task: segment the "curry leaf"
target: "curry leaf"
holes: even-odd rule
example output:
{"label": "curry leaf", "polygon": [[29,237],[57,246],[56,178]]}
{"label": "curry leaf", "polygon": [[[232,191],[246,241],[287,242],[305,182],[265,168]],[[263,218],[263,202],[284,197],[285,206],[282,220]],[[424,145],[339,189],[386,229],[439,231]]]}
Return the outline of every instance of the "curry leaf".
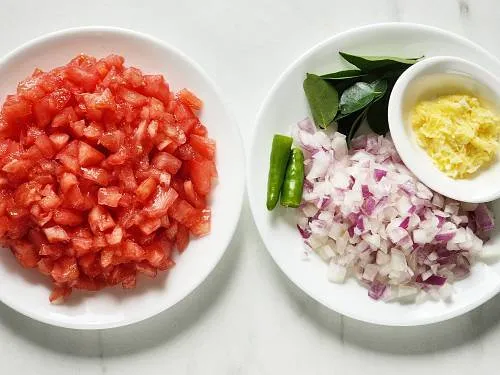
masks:
{"label": "curry leaf", "polygon": [[338,94],[335,88],[320,77],[316,75],[308,73],[304,81],[303,86],[310,108],[314,122],[322,128],[328,127],[335,117],[339,107]]}
{"label": "curry leaf", "polygon": [[359,129],[364,120],[365,120],[368,109],[369,108],[365,108],[354,120],[346,137],[346,141],[349,148],[350,146],[351,140],[353,139],[356,133]]}
{"label": "curry leaf", "polygon": [[367,75],[367,73],[365,73],[360,70],[355,69],[353,70],[345,70],[327,74],[322,75],[321,78],[322,78],[326,80],[343,80],[356,78],[363,77]]}
{"label": "curry leaf", "polygon": [[385,135],[389,131],[388,116],[388,109],[389,95],[386,95],[380,100],[372,104],[369,108],[367,114],[367,120],[371,130],[380,135]]}
{"label": "curry leaf", "polygon": [[344,59],[358,68],[364,72],[370,72],[382,70],[386,69],[391,70],[408,67],[416,62],[423,57],[413,58],[405,58],[385,56],[362,56],[354,55],[339,51],[339,53]]}
{"label": "curry leaf", "polygon": [[362,82],[358,82],[345,90],[342,94],[339,107],[341,116],[344,116],[360,110],[366,107],[375,100],[382,97],[386,93],[387,87],[387,80],[377,80],[370,83]]}

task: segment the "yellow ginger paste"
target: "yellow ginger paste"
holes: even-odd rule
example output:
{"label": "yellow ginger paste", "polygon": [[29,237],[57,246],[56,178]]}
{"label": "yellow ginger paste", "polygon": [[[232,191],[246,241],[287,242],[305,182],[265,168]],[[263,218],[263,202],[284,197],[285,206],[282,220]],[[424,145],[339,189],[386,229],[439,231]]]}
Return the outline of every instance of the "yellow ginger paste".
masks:
{"label": "yellow ginger paste", "polygon": [[419,144],[433,160],[436,166],[449,177],[457,179],[466,178],[491,162],[495,157],[499,146],[500,118],[489,109],[482,105],[480,100],[475,97],[467,95],[446,95],[435,99],[421,102],[415,107],[411,114],[411,122]]}

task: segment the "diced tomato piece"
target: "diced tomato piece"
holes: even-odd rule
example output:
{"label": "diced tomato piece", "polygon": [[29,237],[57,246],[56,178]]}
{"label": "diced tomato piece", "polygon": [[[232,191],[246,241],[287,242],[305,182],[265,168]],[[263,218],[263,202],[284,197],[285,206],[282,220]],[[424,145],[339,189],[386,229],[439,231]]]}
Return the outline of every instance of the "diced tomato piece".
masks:
{"label": "diced tomato piece", "polygon": [[32,104],[27,100],[23,98],[16,95],[8,95],[3,106],[2,111],[3,118],[9,123],[16,124],[23,122],[32,115]]}
{"label": "diced tomato piece", "polygon": [[177,148],[176,153],[176,157],[177,157],[183,161],[186,161],[191,160],[195,158],[197,154],[194,149],[190,144],[186,143],[186,144],[181,145]]}
{"label": "diced tomato piece", "polygon": [[80,268],[84,274],[92,278],[96,277],[102,273],[102,267],[100,261],[100,255],[98,259],[97,253],[87,253],[79,258],[78,261]]}
{"label": "diced tomato piece", "polygon": [[[173,147],[173,152],[180,145],[185,143],[186,141],[186,136],[182,129],[178,126],[175,124],[173,124],[162,122],[159,124],[161,125],[161,129],[165,134],[165,135],[173,141],[175,141],[168,145],[170,146],[168,147]],[[170,152],[170,149],[165,150],[169,152]],[[176,144],[174,148],[173,144]]]}
{"label": "diced tomato piece", "polygon": [[164,152],[158,152],[153,158],[152,162],[155,167],[159,169],[164,170],[171,174],[176,174],[182,165],[182,161],[174,156],[168,153]]}
{"label": "diced tomato piece", "polygon": [[191,133],[194,128],[199,124],[199,120],[196,118],[189,118],[178,122],[178,125],[182,130],[185,134],[187,134]]}
{"label": "diced tomato piece", "polygon": [[91,238],[73,237],[71,241],[72,246],[75,252],[75,256],[79,258],[91,252],[93,247],[93,241]]}
{"label": "diced tomato piece", "polygon": [[80,289],[90,291],[97,291],[101,289],[105,286],[105,283],[100,280],[98,280],[83,276],[80,276],[78,280],[76,282],[73,287],[77,289]]}
{"label": "diced tomato piece", "polygon": [[172,259],[168,258],[164,258],[160,265],[158,266],[158,270],[163,271],[164,271],[171,269],[174,265],[175,267],[175,263]]}
{"label": "diced tomato piece", "polygon": [[113,54],[111,54],[104,58],[103,60],[109,68],[113,68],[113,67],[121,70],[122,67],[124,62],[124,58],[121,56]]}
{"label": "diced tomato piece", "polygon": [[183,225],[179,225],[178,228],[175,241],[176,246],[178,250],[178,251],[182,252],[186,249],[189,242],[189,232],[187,228]]}
{"label": "diced tomato piece", "polygon": [[80,141],[79,144],[79,148],[78,159],[80,166],[85,167],[97,164],[104,160],[105,156],[100,152],[91,146],[84,142]]}
{"label": "diced tomato piece", "polygon": [[78,181],[75,175],[71,173],[63,173],[60,180],[60,186],[61,190],[63,193],[67,193],[72,187],[78,184]]}
{"label": "diced tomato piece", "polygon": [[90,212],[88,216],[88,221],[91,229],[94,234],[98,234],[99,232],[103,232],[114,227],[115,223],[112,217],[106,209],[101,206],[97,205]]}
{"label": "diced tomato piece", "polygon": [[136,263],[136,268],[137,272],[141,273],[151,278],[155,278],[157,274],[157,272],[156,268],[152,266],[145,261],[141,261],[143,262]]}
{"label": "diced tomato piece", "polygon": [[53,145],[50,139],[47,135],[43,134],[42,133],[35,141],[35,145],[39,148],[45,158],[51,158],[54,156],[55,152]]}
{"label": "diced tomato piece", "polygon": [[53,211],[53,221],[57,224],[61,225],[74,226],[80,225],[84,220],[81,213],[73,210],[60,208]]}
{"label": "diced tomato piece", "polygon": [[100,263],[103,268],[105,268],[112,264],[113,260],[114,252],[111,248],[109,248],[101,251]]}
{"label": "diced tomato piece", "polygon": [[112,152],[117,152],[124,142],[124,133],[119,130],[116,130],[112,131],[103,133],[98,142],[100,144],[105,147]]}
{"label": "diced tomato piece", "polygon": [[99,185],[103,186],[107,186],[109,181],[109,175],[108,171],[102,168],[95,167],[83,168],[82,166],[81,171],[81,175],[85,178],[98,184]]}
{"label": "diced tomato piece", "polygon": [[3,166],[2,170],[7,173],[11,174],[24,176],[25,175],[29,172],[29,169],[33,166],[33,162],[30,160],[12,160]]}
{"label": "diced tomato piece", "polygon": [[103,60],[99,60],[95,65],[96,70],[100,77],[100,78],[104,78],[107,74],[109,71],[109,69],[105,62]]}
{"label": "diced tomato piece", "polygon": [[148,101],[147,97],[135,91],[127,89],[123,87],[118,90],[118,94],[121,98],[134,107],[146,105]]}
{"label": "diced tomato piece", "polygon": [[56,151],[60,151],[67,143],[68,142],[70,137],[68,134],[60,133],[54,133],[49,136],[49,138],[52,143],[52,144]]}
{"label": "diced tomato piece", "polygon": [[80,211],[84,211],[88,210],[92,207],[92,203],[83,195],[78,185],[74,185],[66,193],[64,202],[68,207],[73,208]]}
{"label": "diced tomato piece", "polygon": [[134,204],[135,200],[134,196],[132,194],[128,193],[122,193],[122,195],[118,203],[119,206],[122,207],[130,207]]}
{"label": "diced tomato piece", "polygon": [[174,241],[176,237],[178,229],[178,223],[175,221],[173,221],[167,229],[166,228],[165,234],[167,238],[171,241]]}
{"label": "diced tomato piece", "polygon": [[169,209],[177,198],[178,194],[174,189],[170,188],[166,192],[162,187],[158,186],[156,189],[155,194],[148,205],[144,207],[144,212],[148,217],[153,218],[159,218],[162,216],[166,215]]}
{"label": "diced tomato piece", "polygon": [[53,259],[57,259],[61,257],[62,256],[64,252],[64,248],[59,244],[49,244],[45,243],[40,246],[39,251],[39,255],[49,257]]}
{"label": "diced tomato piece", "polygon": [[30,146],[34,144],[35,144],[36,139],[42,135],[45,134],[44,130],[34,126],[28,126],[26,133],[22,141],[20,142],[26,147]]}
{"label": "diced tomato piece", "polygon": [[104,130],[104,129],[100,124],[95,122],[91,122],[91,124],[83,129],[83,136],[94,143],[97,143],[101,136]]}
{"label": "diced tomato piece", "polygon": [[15,202],[19,205],[23,207],[28,207],[35,202],[40,201],[41,197],[40,193],[41,187],[39,184],[31,182],[27,182],[20,185],[16,190],[14,196]]}
{"label": "diced tomato piece", "polygon": [[93,239],[93,247],[97,249],[101,249],[107,247],[108,245],[104,234],[100,233],[98,233]]}
{"label": "diced tomato piece", "polygon": [[17,94],[21,97],[31,102],[35,102],[39,100],[45,96],[45,92],[40,85],[41,77],[29,77],[19,83],[17,87]]}
{"label": "diced tomato piece", "polygon": [[142,73],[139,69],[132,67],[130,67],[123,70],[123,77],[130,87],[134,88],[142,87],[145,83],[143,78]]}
{"label": "diced tomato piece", "polygon": [[155,177],[151,176],[150,176],[141,183],[138,187],[135,192],[137,197],[141,202],[145,202],[153,193],[155,190],[158,183]]}
{"label": "diced tomato piece", "polygon": [[59,283],[68,283],[77,280],[79,275],[79,271],[77,263],[76,258],[72,257],[63,257],[56,261],[52,270],[51,274],[55,281]]}
{"label": "diced tomato piece", "polygon": [[188,105],[178,101],[175,108],[174,112],[174,116],[177,121],[178,122],[182,122],[182,121],[190,119],[195,118],[195,116],[193,112],[189,106]]}
{"label": "diced tomato piece", "polygon": [[119,244],[122,240],[124,235],[123,230],[120,226],[116,226],[110,234],[106,234],[105,236],[106,240],[109,245],[115,245]]}
{"label": "diced tomato piece", "polygon": [[138,261],[143,259],[145,255],[145,251],[144,250],[141,246],[134,242],[129,240],[127,240],[124,247],[122,251],[122,255],[126,258],[127,258],[131,260]]}
{"label": "diced tomato piece", "polygon": [[120,169],[119,174],[120,184],[122,188],[126,191],[133,192],[137,189],[137,184],[133,171],[130,167],[125,167]]}
{"label": "diced tomato piece", "polygon": [[206,196],[210,192],[214,166],[212,161],[206,160],[192,160],[188,162],[189,172],[196,191],[203,196]]}
{"label": "diced tomato piece", "polygon": [[191,131],[191,134],[193,134],[205,137],[207,134],[208,133],[207,128],[198,121],[195,125]]}
{"label": "diced tomato piece", "polygon": [[85,120],[81,120],[73,122],[70,125],[70,127],[74,136],[78,138],[82,137],[84,135],[85,125]]}
{"label": "diced tomato piece", "polygon": [[39,204],[42,209],[46,211],[52,210],[60,206],[62,202],[62,199],[58,196],[55,193],[50,186],[51,185],[47,185],[42,192],[43,196],[43,197],[39,202]]}
{"label": "diced tomato piece", "polygon": [[174,219],[181,224],[189,228],[190,228],[194,225],[199,222],[200,218],[200,212],[192,206],[186,201],[181,198],[174,203],[169,211],[169,216]]}
{"label": "diced tomato piece", "polygon": [[186,89],[182,89],[178,94],[179,98],[180,101],[195,110],[199,110],[202,108],[203,102],[196,96],[190,91]]}
{"label": "diced tomato piece", "polygon": [[208,138],[192,134],[189,139],[189,143],[190,143],[194,150],[209,160],[213,160],[215,155],[215,142]]}
{"label": "diced tomato piece", "polygon": [[78,117],[73,107],[69,106],[61,110],[57,115],[56,114],[52,120],[51,126],[54,128],[61,127],[65,127],[74,122],[78,121]]}
{"label": "diced tomato piece", "polygon": [[94,109],[101,110],[105,109],[114,110],[116,109],[116,103],[112,94],[109,88],[106,88],[102,93],[88,94],[83,94],[84,101],[87,109]]}
{"label": "diced tomato piece", "polygon": [[60,304],[62,303],[71,295],[72,289],[67,287],[58,287],[54,288],[50,295],[49,300],[52,304]]}
{"label": "diced tomato piece", "polygon": [[160,228],[161,224],[161,220],[159,218],[156,218],[152,219],[142,220],[138,225],[140,229],[144,234],[149,235],[156,231],[156,230]]}
{"label": "diced tomato piece", "polygon": [[20,240],[17,240],[10,243],[11,248],[14,254],[21,265],[26,268],[32,268],[36,267],[38,262],[40,258],[36,250],[34,245],[33,245],[28,242]]}
{"label": "diced tomato piece", "polygon": [[203,209],[199,218],[199,219],[190,229],[191,232],[194,236],[199,237],[204,236],[210,233],[211,227],[210,222],[211,224],[211,213],[210,209]]}
{"label": "diced tomato piece", "polygon": [[144,80],[145,84],[142,90],[143,95],[152,96],[160,100],[165,104],[168,104],[170,97],[170,93],[168,85],[164,80],[163,76],[159,75],[145,75]]}
{"label": "diced tomato piece", "polygon": [[125,289],[130,289],[135,288],[136,284],[136,274],[134,273],[135,274],[131,274],[125,277],[122,282],[122,287]]}
{"label": "diced tomato piece", "polygon": [[66,68],[66,75],[69,80],[83,88],[85,92],[89,92],[94,90],[99,78],[98,74],[91,73],[83,69],[76,66],[71,66]]}
{"label": "diced tomato piece", "polygon": [[104,205],[112,207],[117,207],[122,195],[119,188],[117,187],[109,187],[107,188],[100,188],[98,192],[98,202],[100,205]]}
{"label": "diced tomato piece", "polygon": [[157,268],[162,262],[165,257],[165,251],[157,244],[149,246],[145,249],[145,256],[150,265]]}
{"label": "diced tomato piece", "polygon": [[[52,218],[52,213],[51,211],[47,212],[43,210],[42,209],[38,204],[33,204],[30,209],[30,212],[32,220],[36,223],[41,227],[42,227],[49,222]],[[0,233],[1,235],[1,231],[0,229]]]}
{"label": "diced tomato piece", "polygon": [[43,274],[47,276],[50,276],[51,273],[54,265],[54,260],[51,260],[53,259],[46,257],[42,257],[38,262],[37,267],[38,265],[38,270]]}
{"label": "diced tomato piece", "polygon": [[46,97],[48,100],[50,110],[52,115],[64,109],[72,97],[72,93],[65,88],[61,88],[55,90],[47,95]]}
{"label": "diced tomato piece", "polygon": [[115,153],[110,155],[105,161],[104,164],[107,166],[120,166],[126,163],[131,157],[131,156],[128,150],[124,146],[120,146],[119,150]]}
{"label": "diced tomato piece", "polygon": [[63,228],[59,226],[55,226],[51,227],[45,228],[43,230],[47,238],[50,243],[65,242],[70,240],[69,236]]}
{"label": "diced tomato piece", "polygon": [[204,208],[206,204],[203,198],[202,198],[197,194],[191,181],[187,179],[184,183],[184,190],[186,198],[195,208],[199,208],[200,209]]}

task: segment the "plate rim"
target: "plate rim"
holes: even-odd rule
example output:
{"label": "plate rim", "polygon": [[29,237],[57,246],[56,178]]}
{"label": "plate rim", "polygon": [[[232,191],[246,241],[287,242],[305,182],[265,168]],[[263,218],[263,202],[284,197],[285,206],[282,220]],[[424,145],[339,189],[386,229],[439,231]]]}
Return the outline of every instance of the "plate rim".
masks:
{"label": "plate rim", "polygon": [[106,323],[61,321],[25,308],[22,304],[16,303],[14,298],[7,298],[0,296],[0,302],[15,311],[29,318],[51,326],[77,330],[99,330],[123,327],[144,321],[170,309],[191,295],[203,283],[219,264],[231,243],[241,220],[241,216],[245,197],[247,164],[244,145],[240,126],[221,91],[212,79],[198,63],[178,48],[156,37],[149,34],[122,27],[92,25],[86,26],[66,28],[43,34],[27,41],[3,55],[0,59],[0,67],[11,59],[40,43],[47,42],[53,39],[82,35],[91,35],[95,33],[106,33],[139,38],[160,46],[178,57],[197,71],[219,100],[222,108],[230,123],[234,124],[235,138],[240,159],[243,164],[238,182],[232,182],[237,188],[238,199],[234,213],[234,220],[227,226],[229,234],[222,245],[223,249],[214,259],[206,271],[187,291],[184,295],[180,295],[168,304],[164,305],[158,304],[158,308],[152,309],[146,314],[122,321],[118,320]]}
{"label": "plate rim", "polygon": [[251,192],[251,173],[253,169],[253,159],[249,157],[257,141],[257,131],[261,118],[271,99],[292,71],[304,60],[334,41],[348,37],[353,34],[379,30],[383,28],[392,29],[404,28],[418,32],[423,31],[438,33],[450,38],[456,39],[468,46],[483,53],[500,65],[500,59],[478,44],[456,33],[433,26],[418,23],[406,22],[381,22],[355,27],[332,35],[317,43],[293,60],[279,76],[271,87],[259,108],[254,123],[251,135],[251,141],[247,151],[247,155],[246,190],[253,221],[265,246],[266,250],[280,270],[290,281],[304,293],[317,302],[332,311],[344,316],[367,323],[383,326],[403,327],[427,325],[445,321],[469,312],[488,301],[500,292],[500,283],[488,293],[481,298],[456,311],[452,311],[432,317],[420,318],[415,319],[411,322],[399,321],[391,322],[375,317],[369,320],[361,314],[354,313],[332,305],[326,299],[322,298],[321,293],[306,287],[303,282],[290,275],[282,264],[278,262],[274,251],[270,250],[261,224],[257,223],[256,203]]}

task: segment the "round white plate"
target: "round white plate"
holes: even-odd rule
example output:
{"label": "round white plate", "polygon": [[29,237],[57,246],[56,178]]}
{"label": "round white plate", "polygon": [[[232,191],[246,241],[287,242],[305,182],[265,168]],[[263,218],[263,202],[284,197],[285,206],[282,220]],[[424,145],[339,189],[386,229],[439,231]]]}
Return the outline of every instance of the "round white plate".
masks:
{"label": "round white plate", "polygon": [[[258,115],[252,146],[248,153],[247,185],[251,208],[255,222],[269,252],[282,271],[301,289],[322,304],[342,314],[360,320],[383,325],[406,326],[432,323],[451,318],[464,313],[487,301],[500,290],[500,263],[479,263],[474,266],[469,277],[455,284],[455,293],[451,302],[437,302],[429,301],[422,304],[375,301],[368,297],[367,290],[352,280],[340,285],[331,283],[326,279],[327,265],[317,256],[313,254],[304,262],[304,249],[301,238],[295,227],[295,211],[278,208],[271,213],[266,210],[266,191],[270,149],[273,135],[277,133],[287,134],[298,121],[310,115],[302,85],[306,72],[327,73],[349,67],[337,54],[339,50],[363,55],[424,56],[448,55],[461,57],[481,65],[500,77],[500,61],[479,46],[461,37],[439,29],[415,24],[393,23],[371,25],[351,30],[337,35],[317,45],[292,64],[278,80],[264,102]],[[494,236],[484,250],[489,251],[500,250],[499,236]],[[500,219],[500,204],[495,207],[496,217]]]}
{"label": "round white plate", "polygon": [[127,30],[103,27],[87,27],[61,31],[41,37],[22,46],[0,60],[0,99],[16,90],[17,82],[27,76],[37,67],[46,70],[66,63],[77,54],[84,53],[100,57],[115,53],[125,57],[127,65],[136,66],[145,72],[163,74],[174,91],[185,87],[193,90],[204,102],[200,120],[208,127],[210,137],[217,141],[217,166],[219,174],[219,181],[212,195],[212,231],[208,236],[191,242],[187,250],[176,259],[177,265],[167,274],[161,272],[154,281],[141,277],[135,290],[124,291],[119,287],[104,290],[94,294],[75,291],[67,303],[60,305],[49,304],[50,284],[35,270],[23,270],[8,250],[0,250],[0,301],[23,314],[40,321],[58,326],[81,329],[100,329],[122,326],[143,320],[161,312],[183,299],[203,281],[217,264],[224,253],[234,233],[240,214],[244,193],[244,154],[238,126],[226,108],[218,90],[201,68],[178,50],[150,36]]}

